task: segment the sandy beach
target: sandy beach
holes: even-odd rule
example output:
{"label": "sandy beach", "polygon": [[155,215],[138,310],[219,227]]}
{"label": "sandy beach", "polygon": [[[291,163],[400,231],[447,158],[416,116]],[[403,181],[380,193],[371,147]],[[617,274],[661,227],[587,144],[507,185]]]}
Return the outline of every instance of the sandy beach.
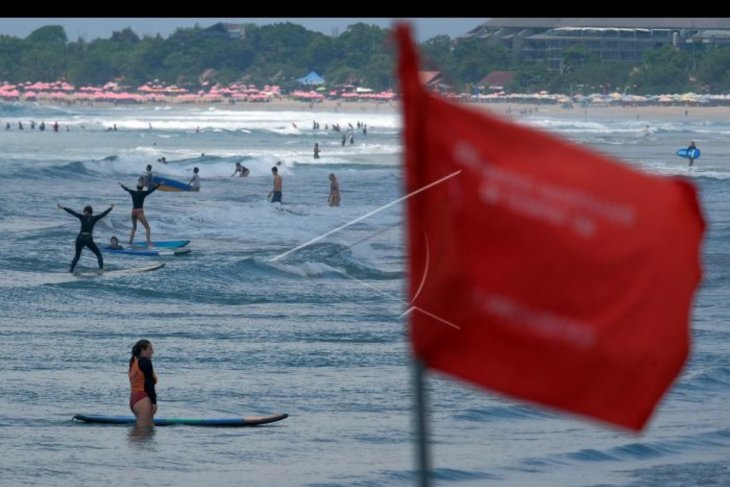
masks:
{"label": "sandy beach", "polygon": [[[601,105],[589,105],[586,109],[578,106],[568,109],[555,104],[494,103],[456,102],[463,106],[479,110],[483,110],[496,115],[514,118],[537,115],[569,119],[599,119],[603,118],[632,120],[676,120],[685,118],[689,120],[722,120],[730,118],[730,107],[722,106],[636,106],[632,107]],[[283,111],[310,112],[314,115],[325,112],[360,113],[396,113],[400,111],[400,103],[396,101],[389,102],[325,100],[321,102],[312,103],[282,98],[263,103],[240,102],[234,103],[170,103],[169,106],[188,109],[192,108],[207,109],[254,111]],[[50,101],[39,101],[34,103],[45,105],[72,106],[80,107],[87,106],[98,108],[113,107],[113,104],[96,102],[69,105]]]}
{"label": "sandy beach", "polygon": [[[730,107],[641,106],[631,107],[600,105],[591,105],[587,108],[578,107],[567,109],[555,104],[488,103],[456,102],[463,106],[479,110],[484,110],[494,114],[514,118],[536,114],[550,117],[578,119],[587,118],[603,118],[644,120],[671,119],[722,120],[730,117]],[[299,111],[316,113],[320,112],[377,113],[400,112],[400,102],[345,101],[326,100],[317,104],[285,99],[276,99],[266,103],[245,103],[227,104],[223,103],[207,104],[188,104],[179,106],[239,110],[266,111]]]}

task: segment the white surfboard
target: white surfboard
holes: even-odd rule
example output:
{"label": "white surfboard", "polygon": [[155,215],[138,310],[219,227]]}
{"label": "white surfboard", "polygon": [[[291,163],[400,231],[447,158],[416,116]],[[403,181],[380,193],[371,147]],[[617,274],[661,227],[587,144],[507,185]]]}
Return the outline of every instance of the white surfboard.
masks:
{"label": "white surfboard", "polygon": [[107,276],[111,276],[131,274],[143,272],[147,272],[157,270],[165,266],[165,263],[156,263],[146,266],[121,269],[98,271],[78,271],[74,272],[74,276],[89,278]]}

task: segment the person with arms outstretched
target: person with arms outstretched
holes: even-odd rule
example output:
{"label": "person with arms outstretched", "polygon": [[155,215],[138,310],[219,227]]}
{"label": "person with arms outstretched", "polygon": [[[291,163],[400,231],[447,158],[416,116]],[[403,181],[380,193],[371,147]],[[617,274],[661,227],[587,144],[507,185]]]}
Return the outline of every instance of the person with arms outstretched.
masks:
{"label": "person with arms outstretched", "polygon": [[113,203],[107,210],[94,217],[92,207],[87,205],[81,214],[78,213],[71,209],[58,204],[58,208],[63,210],[73,215],[79,219],[81,224],[80,231],[76,239],[75,246],[75,254],[71,264],[69,272],[73,273],[80,257],[83,247],[87,247],[96,255],[98,263],[99,270],[103,272],[103,258],[101,253],[93,239],[93,229],[97,221],[103,218],[116,206]]}
{"label": "person with arms outstretched", "polygon": [[154,423],[154,415],[157,411],[157,397],[155,387],[158,378],[154,372],[151,359],[154,352],[153,346],[149,340],[141,339],[132,348],[132,355],[130,359],[128,373],[131,389],[129,406],[136,418],[136,424],[140,427],[152,427]]}
{"label": "person with arms outstretched", "polygon": [[137,188],[136,190],[131,190],[125,186],[120,182],[120,186],[131,195],[133,203],[133,207],[131,215],[132,224],[132,228],[128,244],[133,244],[134,236],[136,232],[138,219],[141,221],[146,233],[146,242],[148,247],[151,246],[151,230],[143,210],[144,199],[150,194],[159,188],[160,184],[155,185],[152,189],[147,190],[143,190],[144,178],[140,177],[138,181]]}

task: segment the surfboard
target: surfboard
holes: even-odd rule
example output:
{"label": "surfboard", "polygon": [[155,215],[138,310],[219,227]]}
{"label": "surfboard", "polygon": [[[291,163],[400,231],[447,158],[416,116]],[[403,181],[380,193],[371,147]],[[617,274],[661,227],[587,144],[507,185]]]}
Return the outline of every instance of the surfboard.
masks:
{"label": "surfboard", "polygon": [[78,277],[89,278],[107,276],[112,276],[154,271],[159,269],[165,266],[165,263],[157,263],[146,266],[112,270],[96,271],[75,271],[74,275]]}
{"label": "surfboard", "polygon": [[153,176],[152,181],[152,185],[160,184],[159,191],[174,192],[191,191],[190,185],[184,182],[179,181],[165,177],[157,176]]}
{"label": "surfboard", "polygon": [[191,249],[185,248],[150,248],[148,249],[143,247],[135,248],[114,249],[109,247],[103,247],[102,250],[107,253],[128,255],[149,256],[175,256],[187,254],[191,253]]}
{"label": "surfboard", "polygon": [[[272,423],[288,418],[288,414],[276,414],[267,416],[258,416],[223,418],[154,418],[154,425],[159,426],[184,425],[193,426],[216,427],[235,427],[254,426]],[[115,416],[97,415],[75,414],[72,419],[78,421],[94,424],[121,425],[132,425],[136,423],[135,416]]]}
{"label": "surfboard", "polygon": [[[176,248],[183,247],[189,244],[191,240],[172,240],[168,241],[152,241],[152,247],[163,248]],[[138,242],[131,243],[132,246],[137,247],[142,247],[147,248],[146,242]]]}
{"label": "surfboard", "polygon": [[683,148],[676,151],[677,156],[685,158],[699,159],[701,154],[700,150],[695,148],[690,150],[686,148]]}

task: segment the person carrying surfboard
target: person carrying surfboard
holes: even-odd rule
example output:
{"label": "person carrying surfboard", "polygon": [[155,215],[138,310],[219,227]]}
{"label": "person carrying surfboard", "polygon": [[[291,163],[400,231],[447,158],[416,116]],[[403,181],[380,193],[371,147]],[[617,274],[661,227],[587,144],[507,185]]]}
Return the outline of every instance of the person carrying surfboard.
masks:
{"label": "person carrying surfboard", "polygon": [[132,355],[129,362],[128,374],[131,388],[129,405],[136,418],[136,425],[142,427],[153,427],[154,415],[157,411],[157,397],[155,387],[158,378],[154,372],[151,359],[154,352],[153,346],[149,340],[141,339],[132,348]]}
{"label": "person carrying surfboard", "polygon": [[694,158],[695,150],[697,150],[697,148],[694,141],[691,141],[691,142],[687,149],[687,153],[689,160],[689,167],[692,167],[694,162]]}
{"label": "person carrying surfboard", "polygon": [[143,210],[144,199],[150,194],[159,188],[160,183],[148,190],[143,190],[144,181],[142,177],[140,177],[137,185],[136,190],[131,190],[125,186],[120,182],[120,186],[131,195],[133,203],[133,207],[131,215],[132,224],[132,228],[128,244],[133,244],[135,234],[137,227],[137,220],[140,220],[145,229],[146,235],[146,243],[148,247],[151,246],[151,230]]}
{"label": "person carrying surfboard", "polygon": [[113,203],[107,210],[94,217],[92,207],[87,205],[80,214],[71,209],[58,204],[58,208],[63,210],[73,215],[79,219],[81,224],[80,231],[76,239],[75,246],[75,254],[70,266],[69,272],[73,273],[80,257],[83,247],[87,247],[96,255],[100,272],[103,271],[103,257],[93,239],[93,229],[97,221],[103,218],[116,206]]}

